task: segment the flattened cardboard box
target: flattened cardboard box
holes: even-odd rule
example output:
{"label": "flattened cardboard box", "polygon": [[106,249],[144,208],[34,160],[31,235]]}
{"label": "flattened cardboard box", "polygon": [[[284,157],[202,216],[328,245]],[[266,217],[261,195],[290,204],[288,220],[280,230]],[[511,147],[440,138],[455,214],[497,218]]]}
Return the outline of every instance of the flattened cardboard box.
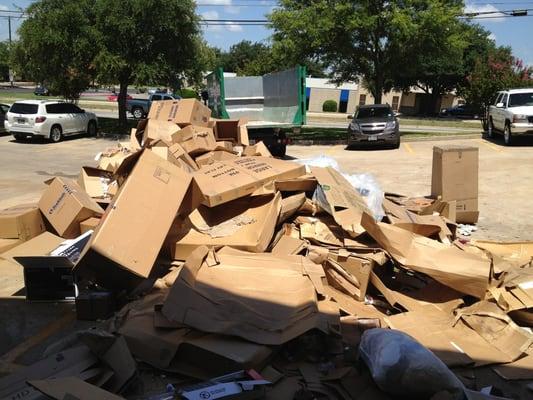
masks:
{"label": "flattened cardboard box", "polygon": [[74,270],[78,274],[82,276],[88,275],[94,277],[108,289],[135,286],[139,281],[139,277],[144,278],[148,277],[171,225],[189,188],[191,176],[181,169],[149,151],[145,150],[112,204],[108,208],[99,225],[92,235],[91,240]]}
{"label": "flattened cardboard box", "polygon": [[234,160],[230,160],[222,162],[216,162],[202,168],[194,174],[194,180],[197,188],[203,197],[203,204],[212,207],[247,195],[252,193],[266,183],[279,179],[288,179],[297,177],[305,174],[305,166],[293,162],[263,157],[242,157]]}
{"label": "flattened cardboard box", "polygon": [[203,166],[212,164],[217,161],[223,161],[232,160],[239,157],[232,152],[230,152],[223,150],[216,150],[196,157],[195,160],[196,164],[201,167]]}
{"label": "flattened cardboard box", "polygon": [[217,145],[211,128],[191,125],[186,127],[172,135],[172,141],[175,143],[179,143],[188,154],[192,156],[199,155],[214,150]]}
{"label": "flattened cardboard box", "polygon": [[21,239],[22,241],[26,241],[40,234],[45,231],[45,226],[39,208],[36,204],[26,204],[5,209],[0,211],[0,238],[7,239]]}
{"label": "flattened cardboard box", "polygon": [[56,177],[46,189],[39,202],[39,207],[44,216],[60,236],[66,238],[74,238],[80,235],[80,222],[90,217],[102,215],[104,211],[75,181],[68,179]]}
{"label": "flattened cardboard box", "polygon": [[238,199],[220,206],[212,208],[201,206],[197,209],[181,224],[171,250],[174,259],[184,260],[198,247],[202,245],[213,246],[222,246],[227,245],[239,249],[257,253],[265,252],[273,236],[277,218],[280,211],[281,197],[279,193],[275,195],[255,196],[250,198]]}
{"label": "flattened cardboard box", "polygon": [[433,151],[432,186],[431,193],[433,198],[440,196],[443,201],[455,200],[478,199],[478,174],[479,152],[477,147],[452,145],[454,146],[434,146]]}
{"label": "flattened cardboard box", "polygon": [[208,126],[209,121],[211,114],[211,110],[199,101],[195,99],[184,99],[180,100],[166,100],[153,102],[147,118],[151,119],[174,122],[181,127],[189,125],[204,126],[204,127]]}

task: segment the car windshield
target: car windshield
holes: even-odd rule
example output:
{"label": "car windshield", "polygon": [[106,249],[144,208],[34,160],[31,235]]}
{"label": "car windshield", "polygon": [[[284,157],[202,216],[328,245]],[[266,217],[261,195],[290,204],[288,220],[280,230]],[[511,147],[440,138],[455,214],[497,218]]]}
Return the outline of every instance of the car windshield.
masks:
{"label": "car windshield", "polygon": [[354,119],[380,118],[385,118],[394,116],[390,108],[382,107],[370,107],[368,108],[363,108],[359,109]]}
{"label": "car windshield", "polygon": [[11,106],[10,111],[10,112],[20,114],[37,114],[38,109],[38,105],[37,104],[17,103],[16,103]]}
{"label": "car windshield", "polygon": [[527,93],[523,93],[511,94],[510,97],[508,107],[530,106],[533,106],[533,92],[529,92]]}

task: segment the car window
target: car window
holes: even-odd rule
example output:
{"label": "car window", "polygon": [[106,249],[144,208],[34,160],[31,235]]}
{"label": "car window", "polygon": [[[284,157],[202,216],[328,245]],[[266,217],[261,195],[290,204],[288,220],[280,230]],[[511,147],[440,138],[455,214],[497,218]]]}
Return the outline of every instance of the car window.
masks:
{"label": "car window", "polygon": [[46,112],[49,114],[58,114],[65,113],[62,106],[63,106],[63,103],[55,103],[51,104],[47,104],[46,107]]}
{"label": "car window", "polygon": [[501,100],[499,101],[503,103],[504,107],[507,107],[508,94],[504,94]]}
{"label": "car window", "polygon": [[65,113],[79,113],[82,111],[76,105],[68,103],[63,103],[63,108]]}
{"label": "car window", "polygon": [[521,93],[511,94],[509,99],[509,103],[508,107],[530,106],[533,106],[533,92],[529,92],[527,93]]}
{"label": "car window", "polygon": [[0,108],[1,110],[4,114],[8,112],[9,108],[9,106],[5,105],[1,105]]}
{"label": "car window", "polygon": [[175,99],[171,96],[165,96],[164,95],[163,100],[173,100]]}
{"label": "car window", "polygon": [[391,117],[394,115],[392,109],[384,107],[371,107],[367,108],[360,108],[356,114],[355,119],[378,118],[382,118]]}
{"label": "car window", "polygon": [[18,114],[37,114],[38,110],[38,104],[19,103],[15,103],[10,107],[10,112]]}
{"label": "car window", "polygon": [[152,95],[152,101],[154,101],[161,100],[162,96],[160,95]]}

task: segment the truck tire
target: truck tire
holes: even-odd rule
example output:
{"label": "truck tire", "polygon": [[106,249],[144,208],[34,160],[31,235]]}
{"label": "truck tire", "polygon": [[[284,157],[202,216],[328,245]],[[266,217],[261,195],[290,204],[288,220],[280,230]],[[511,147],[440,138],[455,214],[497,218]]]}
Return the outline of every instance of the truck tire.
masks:
{"label": "truck tire", "polygon": [[144,116],[144,110],[140,107],[134,107],[131,112],[134,118],[137,119],[142,119]]}
{"label": "truck tire", "polygon": [[513,140],[512,135],[510,124],[509,122],[506,122],[504,130],[504,142],[506,146],[510,146],[513,144]]}

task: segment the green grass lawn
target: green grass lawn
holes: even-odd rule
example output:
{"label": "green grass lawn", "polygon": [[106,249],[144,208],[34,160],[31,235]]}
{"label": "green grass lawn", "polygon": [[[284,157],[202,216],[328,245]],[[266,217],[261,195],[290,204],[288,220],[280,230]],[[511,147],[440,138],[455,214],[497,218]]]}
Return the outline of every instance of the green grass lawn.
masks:
{"label": "green grass lawn", "polygon": [[472,120],[461,120],[442,118],[429,118],[399,117],[400,125],[417,126],[435,126],[465,128],[481,128],[481,122]]}
{"label": "green grass lawn", "polygon": [[100,132],[107,134],[114,135],[129,135],[132,128],[136,128],[138,121],[130,119],[127,120],[127,127],[123,128],[119,127],[118,119],[112,118],[107,118],[100,117],[98,120],[99,128]]}
{"label": "green grass lawn", "polygon": [[[37,96],[30,92],[26,93],[22,93],[4,92],[0,90],[0,102],[4,103],[11,104],[16,101],[21,100],[63,100],[65,99],[55,96]],[[117,110],[118,106],[116,103],[102,104],[102,100],[98,100],[86,99],[85,98],[78,101],[78,105],[81,107],[85,107],[91,110],[103,110],[110,111]]]}

